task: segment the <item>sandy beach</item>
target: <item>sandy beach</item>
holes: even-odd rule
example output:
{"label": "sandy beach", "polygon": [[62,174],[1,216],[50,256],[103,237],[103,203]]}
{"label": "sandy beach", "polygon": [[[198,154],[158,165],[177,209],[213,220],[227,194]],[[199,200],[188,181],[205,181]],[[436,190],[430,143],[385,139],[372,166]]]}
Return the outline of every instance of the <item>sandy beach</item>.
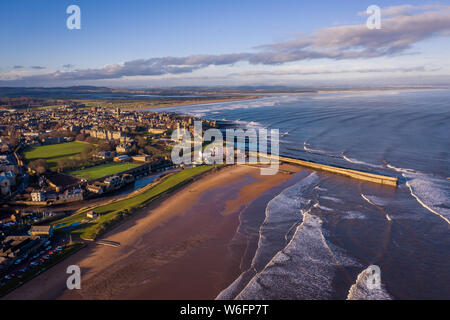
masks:
{"label": "sandy beach", "polygon": [[[278,174],[271,176],[261,176],[259,167],[241,165],[236,165],[221,169],[217,172],[208,174],[166,198],[160,200],[137,212],[129,219],[105,235],[102,239],[120,242],[121,246],[117,248],[98,245],[93,243],[9,294],[3,299],[212,299],[238,275],[242,257],[232,249],[232,241],[238,227],[240,213],[260,198],[262,194],[290,181],[301,168],[290,165],[282,165]],[[79,265],[82,272],[82,290],[67,290],[66,285],[66,270],[68,265]],[[257,214],[264,215],[263,210]]]}

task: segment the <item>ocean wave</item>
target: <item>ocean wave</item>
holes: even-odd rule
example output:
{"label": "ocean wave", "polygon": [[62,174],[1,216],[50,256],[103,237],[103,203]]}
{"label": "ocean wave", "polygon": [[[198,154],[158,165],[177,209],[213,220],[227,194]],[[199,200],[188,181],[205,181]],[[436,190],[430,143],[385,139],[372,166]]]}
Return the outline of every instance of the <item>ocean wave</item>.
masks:
{"label": "ocean wave", "polygon": [[348,162],[355,164],[361,165],[374,168],[384,168],[384,166],[380,165],[378,165],[366,162],[351,158],[347,156],[343,153],[342,154],[342,158]]}
{"label": "ocean wave", "polygon": [[445,179],[430,175],[425,174],[414,170],[396,167],[390,164],[387,164],[388,167],[396,171],[401,173],[406,180],[405,184],[411,195],[423,208],[439,217],[448,224],[450,224],[450,210],[448,207],[450,190],[448,181]]}
{"label": "ocean wave", "polygon": [[219,294],[216,299],[232,299],[244,288],[257,272],[262,271],[275,254],[284,248],[289,240],[289,230],[294,231],[298,224],[302,223],[302,218],[301,209],[306,207],[311,202],[304,197],[304,193],[315,183],[320,179],[316,173],[311,173],[300,181],[294,185],[285,189],[268,203],[266,207],[265,219],[260,228],[259,233],[258,247],[252,260],[250,269],[241,274],[236,280]]}
{"label": "ocean wave", "polygon": [[341,217],[343,218],[341,219],[348,220],[366,219],[367,219],[367,216],[364,214],[358,211],[347,211],[345,215]]}
{"label": "ocean wave", "polygon": [[391,217],[389,215],[386,211],[381,208],[380,207],[380,206],[376,204],[370,199],[366,195],[362,194],[361,193],[361,197],[367,202],[373,206],[374,206],[378,209],[383,213],[384,213],[386,218],[388,221],[392,221]]}
{"label": "ocean wave", "polygon": [[246,127],[247,128],[266,128],[266,126],[265,126],[260,123],[255,121],[250,121],[236,120],[232,122],[238,125]]}
{"label": "ocean wave", "polygon": [[331,201],[337,203],[343,203],[345,202],[341,199],[335,197],[327,196],[322,196],[319,198]]}
{"label": "ocean wave", "polygon": [[369,278],[372,273],[372,269],[370,265],[369,267],[362,271],[358,276],[354,284],[350,288],[348,293],[347,300],[392,300],[392,298],[387,291],[382,283],[381,283],[379,288],[369,288],[368,283]]}
{"label": "ocean wave", "polygon": [[[266,208],[266,217],[260,229],[260,236],[256,253],[252,263],[253,267],[260,270],[264,267],[277,251],[285,246],[286,234],[291,228],[302,221],[301,209],[305,207],[309,202],[308,198],[303,197],[304,192],[314,183],[318,181],[319,177],[316,173],[312,173],[296,184],[284,190],[277,196],[269,202]],[[275,243],[281,244],[281,248],[274,248]],[[284,239],[279,239],[282,234]]]}
{"label": "ocean wave", "polygon": [[329,299],[333,297],[333,289],[332,284],[335,273],[338,267],[344,265],[360,265],[355,261],[346,255],[343,250],[327,242],[324,236],[322,228],[322,220],[310,212],[316,205],[307,210],[302,210],[303,220],[296,230],[294,235],[289,243],[282,251],[278,252],[264,269],[254,277],[236,298],[240,300],[255,299]]}

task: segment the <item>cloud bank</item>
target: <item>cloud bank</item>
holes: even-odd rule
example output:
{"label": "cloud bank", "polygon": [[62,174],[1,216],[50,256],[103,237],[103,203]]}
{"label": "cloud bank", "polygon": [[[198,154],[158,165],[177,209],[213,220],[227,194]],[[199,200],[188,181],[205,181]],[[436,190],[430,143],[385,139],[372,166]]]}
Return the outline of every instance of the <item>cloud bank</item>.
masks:
{"label": "cloud bank", "polygon": [[[96,69],[72,70],[65,66],[66,71],[60,71],[38,75],[24,76],[18,80],[46,81],[51,80],[91,80],[114,79],[133,76],[151,76],[189,73],[209,66],[230,65],[240,62],[262,65],[278,65],[290,62],[318,59],[330,59],[334,60],[363,59],[394,56],[405,54],[417,43],[430,38],[450,35],[450,6],[436,5],[427,5],[421,6],[404,5],[389,7],[382,10],[382,30],[369,30],[365,24],[333,27],[319,30],[307,38],[301,38],[256,47],[254,52],[250,52],[214,55],[195,55],[183,57],[167,57],[133,60]],[[405,72],[414,71],[421,71],[420,68],[415,70],[396,70]],[[317,74],[309,72],[297,72],[294,74]],[[355,72],[356,71],[336,71],[333,73]],[[366,72],[382,72],[375,70]]]}

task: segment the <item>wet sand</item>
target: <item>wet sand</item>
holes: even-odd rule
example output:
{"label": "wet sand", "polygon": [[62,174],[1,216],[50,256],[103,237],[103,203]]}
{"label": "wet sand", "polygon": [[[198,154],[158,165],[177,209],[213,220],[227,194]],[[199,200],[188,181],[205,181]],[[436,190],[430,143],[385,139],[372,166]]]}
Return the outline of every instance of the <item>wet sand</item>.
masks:
{"label": "wet sand", "polygon": [[[105,235],[102,239],[120,242],[121,246],[117,248],[97,245],[93,243],[9,294],[3,299],[212,299],[233,280],[239,272],[241,258],[232,248],[232,240],[239,225],[240,213],[261,197],[261,195],[293,178],[300,168],[292,165],[282,165],[279,174],[272,176],[260,176],[260,169],[256,167],[235,165],[207,175],[183,188],[167,198],[154,203],[136,213],[129,219]],[[66,285],[66,267],[74,264],[80,266],[82,273],[82,290],[67,290]]]}

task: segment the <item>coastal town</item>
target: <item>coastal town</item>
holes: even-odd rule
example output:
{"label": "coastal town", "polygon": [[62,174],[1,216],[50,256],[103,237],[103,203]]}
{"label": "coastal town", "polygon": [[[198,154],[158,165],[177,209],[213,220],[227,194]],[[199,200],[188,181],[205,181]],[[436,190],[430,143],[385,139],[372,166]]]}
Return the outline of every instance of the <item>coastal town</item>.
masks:
{"label": "coastal town", "polygon": [[[165,171],[177,168],[170,159],[170,153],[175,141],[171,141],[172,131],[182,129],[192,131],[195,118],[162,112],[158,113],[142,111],[125,111],[118,108],[88,107],[83,104],[72,103],[53,108],[23,109],[0,109],[0,285],[4,286],[11,281],[18,281],[30,270],[47,264],[73,247],[67,233],[55,232],[53,222],[71,215],[78,209],[89,204],[131,193],[151,182]],[[217,126],[216,121],[203,120],[203,126],[210,129]],[[85,218],[98,219],[99,214],[92,211],[85,214]]]}

